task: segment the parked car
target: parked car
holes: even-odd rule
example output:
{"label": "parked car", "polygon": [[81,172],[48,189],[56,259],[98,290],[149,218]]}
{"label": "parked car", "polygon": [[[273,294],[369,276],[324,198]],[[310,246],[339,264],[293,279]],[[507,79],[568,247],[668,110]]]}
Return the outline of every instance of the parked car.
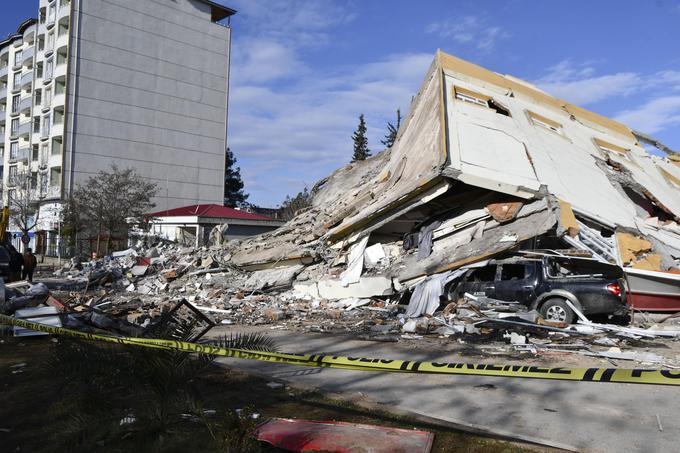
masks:
{"label": "parked car", "polygon": [[622,268],[590,259],[561,256],[538,256],[534,258],[518,257],[493,261],[483,267],[471,269],[459,279],[449,284],[446,289],[449,300],[456,300],[465,293],[506,301],[516,301],[538,311],[546,320],[573,323],[576,319],[576,314],[564,300],[568,300],[585,315],[592,314],[622,315],[626,313],[625,287]]}

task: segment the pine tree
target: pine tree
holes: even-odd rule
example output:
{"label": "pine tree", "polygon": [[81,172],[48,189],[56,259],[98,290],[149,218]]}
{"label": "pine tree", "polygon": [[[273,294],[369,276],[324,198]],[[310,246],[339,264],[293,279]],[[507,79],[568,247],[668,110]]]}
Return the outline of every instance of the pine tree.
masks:
{"label": "pine tree", "polygon": [[359,117],[359,124],[356,131],[352,134],[352,139],[354,143],[354,150],[352,160],[351,162],[362,161],[371,156],[370,151],[368,147],[368,140],[365,134],[367,130],[363,112]]}
{"label": "pine tree", "polygon": [[386,135],[384,140],[380,142],[388,148],[392,147],[396,140],[402,117],[401,118],[400,109],[397,109],[397,121],[396,126],[389,122],[387,126],[388,131]]}
{"label": "pine tree", "polygon": [[298,193],[295,197],[291,198],[289,194],[281,204],[282,219],[290,220],[300,211],[311,206],[312,206],[312,196],[311,191],[310,193],[306,186],[303,191]]}
{"label": "pine tree", "polygon": [[224,206],[235,207],[244,205],[249,195],[244,192],[244,184],[241,178],[240,171],[240,167],[235,167],[237,160],[229,148],[227,148],[225,159],[225,170],[224,193]]}

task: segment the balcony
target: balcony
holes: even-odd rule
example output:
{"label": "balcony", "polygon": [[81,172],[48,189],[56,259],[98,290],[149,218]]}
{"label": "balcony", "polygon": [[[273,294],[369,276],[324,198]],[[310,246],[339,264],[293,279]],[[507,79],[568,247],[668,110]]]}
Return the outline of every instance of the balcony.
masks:
{"label": "balcony", "polygon": [[0,100],[6,99],[7,97],[7,89],[5,85],[4,87],[0,87]]}
{"label": "balcony", "polygon": [[30,121],[26,121],[28,122],[21,123],[18,128],[16,134],[19,137],[29,137],[32,131],[32,122]]}
{"label": "balcony", "polygon": [[20,82],[21,89],[30,89],[33,81],[33,72],[31,71],[24,74],[21,78],[21,84]]}
{"label": "balcony", "polygon": [[[0,124],[5,124],[6,118],[6,111],[4,107],[0,107]],[[1,135],[0,136],[0,140],[2,140],[4,139],[3,135],[5,135],[3,134]]]}
{"label": "balcony", "polygon": [[55,68],[53,77],[56,78],[60,77],[65,78],[65,77],[67,73],[67,65],[65,61],[63,62],[58,64]]}
{"label": "balcony", "polygon": [[12,44],[15,48],[19,47],[23,45],[23,38],[17,38],[19,39],[15,39]]}
{"label": "balcony", "polygon": [[55,122],[52,126],[50,131],[51,135],[54,139],[61,139],[59,138],[63,136],[63,129],[64,124],[63,123],[63,119],[59,120],[56,120],[60,122]]}
{"label": "balcony", "polygon": [[29,26],[24,32],[23,37],[24,42],[31,44],[33,44],[35,39],[36,26],[34,25]]}
{"label": "balcony", "polygon": [[0,67],[0,81],[5,81],[7,80],[8,70],[8,66],[6,65],[2,67]]}
{"label": "balcony", "polygon": [[20,162],[28,162],[30,155],[30,147],[23,147],[18,149],[18,150],[15,154],[10,153],[9,160],[9,164]]}
{"label": "balcony", "polygon": [[0,48],[0,60],[7,60],[9,53],[9,47],[7,46]]}
{"label": "balcony", "polygon": [[49,9],[47,16],[45,25],[48,30],[54,27],[54,26],[56,22],[56,15],[57,17],[56,11],[56,7],[54,7]]}
{"label": "balcony", "polygon": [[64,53],[64,55],[66,54],[66,50],[68,46],[69,42],[69,37],[68,32],[57,37],[55,42],[54,49],[56,49],[59,51]]}
{"label": "balcony", "polygon": [[62,161],[61,148],[59,148],[55,153],[54,149],[52,153],[49,157],[48,164],[51,167],[57,167],[61,165]]}
{"label": "balcony", "polygon": [[21,113],[30,112],[30,110],[32,106],[32,97],[29,96],[20,100],[19,107],[19,112]]}
{"label": "balcony", "polygon": [[33,58],[35,54],[35,46],[31,46],[23,50],[23,55],[22,53],[23,60],[22,64],[27,67],[32,67],[33,63]]}
{"label": "balcony", "polygon": [[64,106],[65,104],[65,96],[64,92],[59,93],[53,96],[52,105],[56,108],[60,106]]}
{"label": "balcony", "polygon": [[70,8],[71,0],[60,0],[59,5],[59,9],[58,11],[59,17],[69,16],[68,15],[70,12]]}
{"label": "balcony", "polygon": [[61,187],[56,185],[54,186],[50,186],[47,191],[45,195],[45,199],[60,199],[61,197]]}

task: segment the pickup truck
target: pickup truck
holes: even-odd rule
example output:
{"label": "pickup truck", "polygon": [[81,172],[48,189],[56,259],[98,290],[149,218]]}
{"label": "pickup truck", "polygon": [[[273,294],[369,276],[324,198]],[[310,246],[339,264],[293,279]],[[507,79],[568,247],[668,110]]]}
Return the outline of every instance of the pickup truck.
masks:
{"label": "pickup truck", "polygon": [[569,301],[584,314],[599,314],[622,315],[626,313],[625,287],[622,268],[590,259],[564,256],[547,256],[527,257],[523,256],[488,262],[486,266],[470,269],[459,279],[450,283],[445,290],[449,300],[458,300],[464,293],[507,301],[516,301],[538,311],[546,320],[573,323],[576,319],[576,314],[564,300]]}

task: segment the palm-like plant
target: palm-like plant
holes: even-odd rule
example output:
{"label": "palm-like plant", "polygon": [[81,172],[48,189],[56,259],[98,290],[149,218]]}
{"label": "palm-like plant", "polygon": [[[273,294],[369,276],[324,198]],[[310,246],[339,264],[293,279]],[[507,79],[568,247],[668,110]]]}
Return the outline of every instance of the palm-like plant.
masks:
{"label": "palm-like plant", "polygon": [[[91,451],[94,446],[118,442],[123,438],[152,450],[169,448],[168,442],[172,443],[187,433],[187,414],[205,423],[215,442],[222,444],[238,437],[240,443],[248,443],[243,438],[244,431],[252,434],[253,426],[239,418],[226,416],[220,423],[209,422],[203,414],[201,396],[194,382],[213,362],[216,357],[204,354],[196,355],[178,351],[96,343],[71,339],[61,339],[47,365],[55,376],[63,380],[64,400],[53,408],[53,423],[49,430],[50,438],[70,451]],[[210,342],[221,347],[265,351],[277,351],[276,343],[267,335],[247,333],[227,335]],[[154,337],[185,341],[195,332],[195,322],[191,320],[173,319],[154,330]]]}

